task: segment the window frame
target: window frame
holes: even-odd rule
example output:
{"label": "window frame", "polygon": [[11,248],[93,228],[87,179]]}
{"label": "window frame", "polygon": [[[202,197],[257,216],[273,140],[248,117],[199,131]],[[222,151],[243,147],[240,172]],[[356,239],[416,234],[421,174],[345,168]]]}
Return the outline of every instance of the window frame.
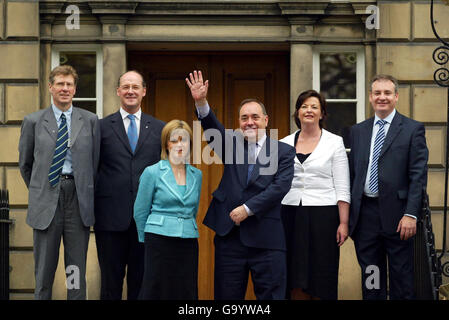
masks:
{"label": "window frame", "polygon": [[340,46],[318,45],[313,47],[313,89],[320,92],[320,53],[356,53],[357,57],[356,74],[356,99],[326,99],[326,102],[351,102],[356,103],[356,123],[359,123],[365,120],[366,113],[365,106],[365,54],[363,46]]}
{"label": "window frame", "polygon": [[103,57],[102,46],[98,44],[58,44],[56,45],[52,45],[51,54],[51,69],[59,66],[60,56],[61,52],[96,52],[96,88],[95,92],[96,96],[95,98],[73,98],[73,102],[80,101],[96,101],[96,112],[97,116],[101,119],[103,115]]}

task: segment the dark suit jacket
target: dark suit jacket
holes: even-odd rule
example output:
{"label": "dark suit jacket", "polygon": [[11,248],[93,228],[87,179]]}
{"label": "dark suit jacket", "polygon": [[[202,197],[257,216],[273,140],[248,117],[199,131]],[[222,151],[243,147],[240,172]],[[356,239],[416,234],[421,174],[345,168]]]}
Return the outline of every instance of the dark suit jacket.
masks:
{"label": "dark suit jacket", "polygon": [[[295,151],[291,146],[268,137],[259,154],[257,162],[252,172],[251,179],[247,185],[247,178],[248,166],[247,161],[236,164],[237,157],[242,156],[241,160],[247,159],[247,149],[242,136],[238,138],[226,132],[226,139],[221,139],[221,150],[213,149],[224,162],[224,172],[218,188],[214,191],[212,200],[203,223],[215,231],[218,235],[223,236],[230,232],[234,225],[229,215],[232,210],[241,205],[246,204],[254,214],[240,223],[240,238],[243,244],[249,247],[286,250],[285,237],[280,215],[281,201],[290,188],[293,177]],[[211,110],[208,116],[200,120],[204,130],[211,129],[218,129],[221,137],[225,137],[225,129]],[[259,174],[263,169],[267,169],[271,165],[278,165],[271,174]],[[220,140],[217,136],[215,142],[209,142],[211,147],[219,147],[216,143]],[[261,161],[264,154],[269,161]],[[228,157],[232,164],[226,164]],[[238,152],[244,150],[244,155]]]}
{"label": "dark suit jacket", "polygon": [[[400,114],[396,111],[383,145],[379,158],[378,166],[379,184],[379,199],[381,223],[383,231],[391,233],[396,232],[400,220],[406,213],[419,218],[421,209],[422,191],[426,184],[427,178],[427,169],[428,151],[425,138],[425,130],[423,124]],[[369,163],[371,139],[374,117],[352,127],[350,136],[351,150],[349,157],[351,182],[351,205],[349,227],[349,232],[351,236],[358,221],[364,187]]]}
{"label": "dark suit jacket", "polygon": [[[22,124],[21,136],[19,143],[19,168],[26,185],[29,190],[29,196],[27,222],[33,229],[45,230],[50,224],[55,214],[58,203],[60,188],[50,186],[48,176],[54,153],[58,131],[57,122],[51,107],[26,115]],[[81,218],[85,226],[92,226],[94,222],[94,199],[93,195],[95,174],[98,165],[99,145],[99,130],[98,119],[96,115],[83,109],[73,107],[71,119],[70,147],[72,155],[72,166]]]}
{"label": "dark suit jacket", "polygon": [[101,136],[100,161],[95,189],[95,229],[103,231],[123,231],[128,229],[133,216],[133,206],[137,193],[140,176],[144,169],[160,160],[161,146],[161,132],[165,123],[149,115],[142,113],[139,137],[134,155],[132,152],[120,112],[116,112],[100,120]]}

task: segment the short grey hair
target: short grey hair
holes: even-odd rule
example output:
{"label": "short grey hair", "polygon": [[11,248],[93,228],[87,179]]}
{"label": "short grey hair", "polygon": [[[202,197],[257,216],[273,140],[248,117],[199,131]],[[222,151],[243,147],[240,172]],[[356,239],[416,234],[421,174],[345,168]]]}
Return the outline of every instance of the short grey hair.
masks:
{"label": "short grey hair", "polygon": [[373,77],[370,84],[370,88],[369,91],[372,92],[372,86],[374,82],[379,81],[391,81],[394,85],[395,89],[395,93],[398,93],[398,85],[399,87],[398,81],[396,78],[390,75],[384,74],[378,74]]}
{"label": "short grey hair", "polygon": [[257,99],[253,98],[247,98],[249,99],[244,99],[240,104],[238,112],[239,116],[242,106],[248,103],[253,102],[254,102],[260,105],[261,108],[264,115],[266,116],[267,114],[266,109],[263,103]]}

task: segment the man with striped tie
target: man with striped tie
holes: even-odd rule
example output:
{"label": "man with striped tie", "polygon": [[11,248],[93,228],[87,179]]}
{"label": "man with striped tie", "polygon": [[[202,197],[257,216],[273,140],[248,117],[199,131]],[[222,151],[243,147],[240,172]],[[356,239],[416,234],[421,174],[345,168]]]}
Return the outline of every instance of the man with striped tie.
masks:
{"label": "man with striped tie", "polygon": [[[386,300],[388,295],[391,300],[414,298],[414,236],[416,232],[416,222],[420,215],[423,189],[426,185],[428,152],[423,124],[401,115],[395,108],[398,101],[398,81],[390,75],[377,75],[372,79],[369,99],[375,113],[373,117],[352,127],[350,136],[351,148],[349,159],[351,180],[351,205],[349,227],[349,233],[354,241],[357,257],[362,271],[362,291],[364,299]],[[389,291],[387,294],[387,264],[389,279]]]}
{"label": "man with striped tie", "polygon": [[29,191],[27,222],[33,229],[35,272],[35,299],[48,300],[52,298],[52,287],[58,262],[61,236],[64,242],[64,258],[67,275],[67,299],[86,299],[86,262],[90,228],[94,223],[94,178],[97,168],[99,156],[99,122],[97,116],[91,112],[72,106],[72,99],[76,91],[78,76],[74,68],[64,64],[53,69],[49,77],[49,90],[53,99],[51,106],[28,115],[23,120],[19,145],[19,165],[22,176]]}

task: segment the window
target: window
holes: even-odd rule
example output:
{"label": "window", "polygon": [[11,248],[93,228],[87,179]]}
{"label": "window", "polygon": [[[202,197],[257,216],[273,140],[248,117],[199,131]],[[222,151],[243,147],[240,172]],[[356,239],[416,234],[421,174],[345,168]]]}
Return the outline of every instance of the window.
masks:
{"label": "window", "polygon": [[100,119],[102,117],[103,109],[102,101],[103,93],[103,80],[102,82],[103,73],[102,66],[103,66],[101,45],[57,45],[52,47],[52,69],[57,66],[67,64],[73,66],[78,73],[79,79],[75,96],[73,99],[73,105],[90,111],[97,114]]}
{"label": "window", "polygon": [[331,132],[339,135],[343,137],[346,147],[348,147],[348,138],[349,128],[353,125],[361,121],[365,120],[365,76],[364,71],[365,65],[363,48],[357,47],[327,47],[317,46],[314,52],[313,61],[313,88],[323,94],[326,99],[328,117],[326,121],[326,129]]}

